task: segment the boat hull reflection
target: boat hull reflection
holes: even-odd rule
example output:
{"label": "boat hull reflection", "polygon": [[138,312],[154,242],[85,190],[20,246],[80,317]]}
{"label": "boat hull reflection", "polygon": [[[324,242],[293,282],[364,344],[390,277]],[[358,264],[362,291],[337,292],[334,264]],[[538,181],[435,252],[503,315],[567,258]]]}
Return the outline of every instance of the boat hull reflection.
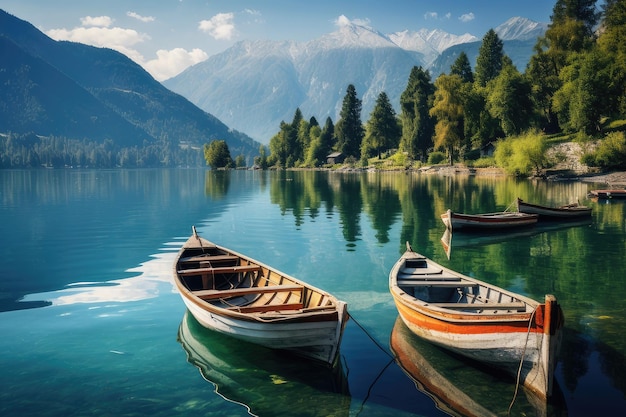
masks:
{"label": "boat hull reflection", "polygon": [[396,362],[415,383],[418,390],[430,396],[438,408],[450,415],[467,417],[476,416],[482,417],[511,415],[542,416],[554,416],[567,415],[564,400],[561,392],[555,383],[552,398],[548,403],[520,385],[516,396],[515,391],[516,387],[509,376],[496,370],[446,351],[414,335],[398,316],[393,328],[390,339],[390,346]]}
{"label": "boat hull reflection", "polygon": [[[178,340],[187,354],[187,360],[198,368],[204,379],[213,384],[217,393],[228,400],[246,406],[253,415],[308,415],[310,404],[316,403],[321,415],[348,416],[351,402],[347,379],[339,359],[332,368],[292,357],[285,361],[285,356],[290,354],[284,351],[278,351],[238,340],[205,328],[187,311],[179,327]],[[307,401],[298,401],[298,398],[307,398]],[[324,415],[324,408],[329,412]]]}

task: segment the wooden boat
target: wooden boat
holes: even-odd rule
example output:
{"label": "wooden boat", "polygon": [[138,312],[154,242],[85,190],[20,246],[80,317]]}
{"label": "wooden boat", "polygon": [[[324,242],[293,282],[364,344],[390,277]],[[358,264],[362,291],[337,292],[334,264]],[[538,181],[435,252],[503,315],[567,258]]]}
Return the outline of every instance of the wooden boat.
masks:
{"label": "wooden boat", "polygon": [[203,326],[237,338],[271,348],[287,350],[309,358],[332,364],[337,354],[347,316],[347,305],[332,295],[257,261],[231,250],[216,245],[198,236],[194,226],[193,234],[184,244],[178,253],[174,266],[175,284],[188,310]]}
{"label": "wooden boat", "polygon": [[563,324],[563,313],[554,295],[546,295],[544,304],[532,299],[448,269],[413,251],[407,241],[407,249],[391,269],[389,276],[389,287],[400,316],[409,329],[417,335],[433,343],[478,361],[501,368],[519,378],[519,382],[543,398],[549,397],[552,392],[554,370],[556,365]]}
{"label": "wooden boat", "polygon": [[603,199],[622,199],[626,198],[626,189],[598,189],[589,191],[588,195],[592,198]]}
{"label": "wooden boat", "polygon": [[495,230],[516,227],[530,226],[537,223],[539,215],[533,214],[529,214],[517,212],[500,212],[480,214],[465,214],[453,212],[450,209],[441,215],[441,218],[446,227],[453,230],[463,229],[467,230],[478,229]]}
{"label": "wooden boat", "polygon": [[556,207],[544,206],[525,202],[519,198],[517,200],[517,208],[519,213],[535,214],[539,215],[539,219],[549,219],[554,220],[561,219],[565,220],[572,219],[578,219],[582,217],[586,217],[591,216],[592,208],[575,203]]}
{"label": "wooden boat", "polygon": [[481,368],[481,364],[450,353],[418,337],[409,330],[399,316],[393,327],[390,338],[390,348],[396,362],[405,373],[415,384],[417,389],[430,397],[438,408],[451,416],[466,417],[492,417],[509,415],[524,416],[546,416],[566,415],[566,406],[560,387],[555,383],[553,396],[548,402],[523,388],[515,397],[515,387],[511,380],[500,372],[491,368]]}
{"label": "wooden boat", "polygon": [[[226,415],[310,415],[310,409],[300,410],[299,408],[310,407],[311,401],[317,404],[316,408],[320,415],[348,416],[351,402],[348,381],[341,362],[338,357],[334,366],[330,367],[310,361],[287,361],[279,351],[268,349],[255,344],[247,343],[205,328],[186,310],[178,331],[178,340],[185,352],[189,363],[197,368],[204,379],[214,386],[215,392],[232,403],[239,404],[249,410],[248,414],[223,411]],[[296,402],[295,398],[307,398],[307,401]]]}

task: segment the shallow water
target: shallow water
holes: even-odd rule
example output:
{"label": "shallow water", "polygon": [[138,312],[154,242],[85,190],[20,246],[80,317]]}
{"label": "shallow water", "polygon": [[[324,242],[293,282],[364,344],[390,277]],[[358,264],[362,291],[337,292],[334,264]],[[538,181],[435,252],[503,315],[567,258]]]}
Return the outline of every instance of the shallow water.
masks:
{"label": "shallow water", "polygon": [[[403,334],[396,324],[397,313],[387,289],[387,274],[408,240],[421,253],[453,269],[542,300],[544,293],[556,294],[567,319],[564,344],[557,375],[559,396],[545,409],[523,395],[517,396],[510,415],[612,415],[626,407],[626,318],[624,303],[626,267],[622,261],[626,246],[625,201],[593,202],[584,197],[593,184],[532,182],[498,178],[432,176],[389,173],[268,172],[189,170],[66,170],[0,171],[0,346],[2,359],[0,415],[7,416],[264,415],[444,416],[442,399],[424,393],[425,382],[408,372],[406,364],[397,363],[390,347],[391,334]],[[191,232],[193,224],[205,238],[248,255],[331,292],[349,303],[350,317],[342,343],[340,367],[329,373],[278,352],[260,350],[205,331],[185,316],[185,309],[171,282],[171,269],[176,250]],[[438,216],[448,208],[469,213],[505,210],[518,196],[528,201],[556,205],[578,200],[594,208],[589,224],[547,226],[504,236],[454,236],[449,260],[440,242],[445,228]],[[516,386],[507,379],[404,336],[407,347],[421,355],[431,368],[495,415],[505,415]],[[178,336],[186,328],[187,339]]]}

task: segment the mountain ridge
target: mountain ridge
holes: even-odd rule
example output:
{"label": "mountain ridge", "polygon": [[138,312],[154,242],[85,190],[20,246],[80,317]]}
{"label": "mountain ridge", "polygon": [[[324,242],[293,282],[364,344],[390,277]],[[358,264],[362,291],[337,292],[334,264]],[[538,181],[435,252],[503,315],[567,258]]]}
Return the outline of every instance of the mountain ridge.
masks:
{"label": "mountain ridge", "polygon": [[[467,49],[470,62],[474,63],[481,40],[472,34],[453,35],[440,30],[401,31],[386,35],[371,27],[340,18],[337,30],[306,42],[284,41],[240,41],[225,51],[187,69],[182,73],[161,83],[168,88],[184,96],[204,110],[215,115],[229,125],[266,144],[278,130],[281,121],[290,121],[297,107],[308,117],[315,116],[321,124],[329,116],[336,123],[348,84],[353,84],[363,103],[362,120],[367,120],[379,94],[385,91],[395,109],[399,110],[399,98],[406,85],[412,66],[421,66],[430,71],[433,81],[440,74],[449,70],[450,62],[462,49]],[[503,41],[505,53],[515,50],[514,64],[522,71],[533,52],[534,42],[547,30],[547,24],[535,22],[520,16],[508,20],[493,30],[507,38]]]}

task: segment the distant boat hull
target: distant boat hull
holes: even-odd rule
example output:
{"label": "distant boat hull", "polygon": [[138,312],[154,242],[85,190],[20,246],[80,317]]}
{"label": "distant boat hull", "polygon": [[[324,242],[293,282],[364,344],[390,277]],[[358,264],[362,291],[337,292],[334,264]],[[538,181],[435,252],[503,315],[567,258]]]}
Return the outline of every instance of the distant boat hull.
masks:
{"label": "distant boat hull", "polygon": [[604,199],[626,199],[626,189],[606,189],[602,190],[591,190],[588,195],[593,198]]}
{"label": "distant boat hull", "polygon": [[195,231],[180,250],[174,266],[175,284],[187,309],[202,326],[242,340],[274,349],[288,350],[305,357],[331,364],[337,355],[344,327],[348,317],[346,303],[338,300],[332,295],[257,261],[233,251],[216,245],[198,236]]}
{"label": "distant boat hull", "polygon": [[590,216],[592,211],[591,207],[582,206],[578,204],[572,204],[556,207],[550,207],[528,203],[518,198],[517,203],[518,212],[538,215],[540,219],[550,219],[554,220],[563,219],[565,220],[570,219],[579,219],[582,217],[586,217]]}
{"label": "distant boat hull", "polygon": [[468,214],[456,213],[448,210],[440,216],[446,227],[452,230],[457,230],[461,229],[468,230],[492,230],[507,229],[517,227],[531,226],[537,223],[539,215],[534,214],[530,214],[515,212],[500,212],[481,214]]}
{"label": "distant boat hull", "polygon": [[448,269],[412,251],[407,242],[407,250],[391,269],[389,277],[389,287],[401,319],[413,333],[433,343],[475,360],[503,369],[515,376],[521,364],[520,382],[541,397],[546,398],[551,395],[554,371],[560,343],[563,320],[562,312],[554,296],[546,295],[544,304],[534,300]]}

